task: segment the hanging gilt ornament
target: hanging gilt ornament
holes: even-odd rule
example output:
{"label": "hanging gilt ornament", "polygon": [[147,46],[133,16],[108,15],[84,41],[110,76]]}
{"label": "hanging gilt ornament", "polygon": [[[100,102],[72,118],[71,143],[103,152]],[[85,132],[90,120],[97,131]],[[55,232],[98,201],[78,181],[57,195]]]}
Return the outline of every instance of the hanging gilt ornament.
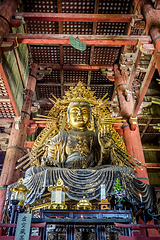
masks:
{"label": "hanging gilt ornament", "polygon": [[75,38],[71,36],[69,38],[69,41],[71,45],[72,46],[76,49],[82,51],[86,50],[86,44],[85,43],[80,41],[77,36],[77,38]]}

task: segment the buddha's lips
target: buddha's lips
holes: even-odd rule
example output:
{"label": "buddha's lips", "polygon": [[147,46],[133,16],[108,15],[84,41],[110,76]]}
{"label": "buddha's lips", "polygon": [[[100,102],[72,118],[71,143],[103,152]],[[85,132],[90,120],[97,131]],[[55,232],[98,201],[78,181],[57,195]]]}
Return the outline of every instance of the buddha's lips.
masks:
{"label": "buddha's lips", "polygon": [[83,121],[83,118],[77,118],[78,123],[79,121]]}

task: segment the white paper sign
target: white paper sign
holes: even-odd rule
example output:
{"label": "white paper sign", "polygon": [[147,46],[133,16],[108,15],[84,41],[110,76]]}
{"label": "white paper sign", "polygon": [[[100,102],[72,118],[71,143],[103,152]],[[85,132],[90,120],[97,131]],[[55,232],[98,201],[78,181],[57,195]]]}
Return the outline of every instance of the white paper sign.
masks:
{"label": "white paper sign", "polygon": [[20,213],[18,216],[17,226],[16,228],[15,239],[13,240],[29,240],[30,231],[31,223],[32,214],[24,213]]}
{"label": "white paper sign", "polygon": [[106,199],[106,193],[105,184],[101,184],[101,200],[104,199],[102,200]]}

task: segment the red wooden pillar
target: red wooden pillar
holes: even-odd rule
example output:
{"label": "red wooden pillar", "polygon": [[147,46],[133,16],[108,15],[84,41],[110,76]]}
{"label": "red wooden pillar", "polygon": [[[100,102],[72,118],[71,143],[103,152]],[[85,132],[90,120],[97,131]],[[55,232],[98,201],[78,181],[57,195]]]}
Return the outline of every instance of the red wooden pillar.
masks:
{"label": "red wooden pillar", "polygon": [[132,134],[128,123],[126,121],[123,125],[122,130],[123,128],[123,139],[125,143],[127,151],[129,151],[127,152],[133,156],[133,147],[132,149],[133,144],[132,140],[131,135]]}
{"label": "red wooden pillar", "polygon": [[[154,27],[150,30],[150,34],[153,41],[155,47],[155,51],[153,55],[156,63],[157,69],[160,76],[160,37],[159,39],[160,33],[160,29],[159,29],[155,27]],[[160,25],[160,22],[159,23]]]}
{"label": "red wooden pillar", "polygon": [[2,2],[0,6],[0,13],[1,17],[0,18],[0,46],[2,42],[4,37],[8,31],[9,31],[10,27],[9,23],[13,15],[17,8],[18,2],[20,1],[16,0],[6,0],[2,1]]}
{"label": "red wooden pillar", "polygon": [[[0,5],[0,17],[1,15],[0,20],[0,45],[2,44],[4,36],[5,36],[8,31],[9,31],[10,27],[9,23],[13,15],[17,8],[18,0],[7,0],[3,1]],[[0,60],[1,58],[1,49],[0,51]]]}
{"label": "red wooden pillar", "polygon": [[132,95],[130,95],[130,100],[126,101],[127,98],[126,93],[126,89],[127,83],[126,79],[124,75],[121,75],[120,70],[119,72],[118,65],[116,64],[114,65],[115,81],[115,89],[117,93],[119,103],[120,111],[121,117],[122,115],[125,119],[129,119],[132,113],[133,105]]}
{"label": "red wooden pillar", "polygon": [[[24,147],[24,143],[26,139],[26,133],[30,117],[32,100],[35,89],[36,83],[36,77],[38,68],[38,64],[34,63],[32,67],[32,70],[28,80],[26,98],[23,104],[22,110],[21,113],[21,120],[18,127],[14,120],[8,146],[4,163],[0,179],[0,185],[4,185],[4,187],[17,181],[19,177],[19,170],[16,170],[15,167],[16,163],[19,158],[23,156]],[[6,195],[6,190],[0,190],[0,220],[2,217],[2,213]]]}
{"label": "red wooden pillar", "polygon": [[[129,153],[136,158],[141,161],[142,164],[145,164],[145,159],[144,157],[142,145],[139,130],[137,126],[135,130],[135,131],[130,130],[129,124],[126,121],[123,126],[123,139],[125,143],[128,153]],[[149,184],[149,181],[146,167],[142,166],[143,170],[140,170],[140,169],[136,167],[136,177],[140,180],[148,184]]]}
{"label": "red wooden pillar", "polygon": [[160,0],[157,0],[157,4],[156,9],[159,10],[160,10]]}
{"label": "red wooden pillar", "polygon": [[160,37],[160,27],[159,29],[160,23],[160,10],[159,12],[160,6],[160,1],[158,0],[157,5],[157,9],[154,9],[150,0],[144,0],[138,1],[140,0],[134,0],[135,2],[136,8],[138,9],[139,13],[141,12],[146,22],[145,32],[150,35],[152,39],[152,43],[154,44],[155,48],[154,54],[153,54],[159,74],[160,75]]}
{"label": "red wooden pillar", "polygon": [[[126,92],[126,82],[125,77],[121,75],[117,65],[114,66],[115,80],[115,86],[117,93],[120,108],[120,112],[121,116],[127,120],[125,124],[123,126],[123,136],[126,147],[128,152],[136,158],[141,161],[142,164],[145,164],[145,162],[142,145],[138,127],[136,127],[134,131],[131,131],[129,125],[129,120],[132,113],[133,107],[133,99],[131,95],[129,99],[127,99]],[[147,170],[144,166],[142,171],[138,168],[136,168],[136,176],[142,181],[148,184],[149,184]]]}

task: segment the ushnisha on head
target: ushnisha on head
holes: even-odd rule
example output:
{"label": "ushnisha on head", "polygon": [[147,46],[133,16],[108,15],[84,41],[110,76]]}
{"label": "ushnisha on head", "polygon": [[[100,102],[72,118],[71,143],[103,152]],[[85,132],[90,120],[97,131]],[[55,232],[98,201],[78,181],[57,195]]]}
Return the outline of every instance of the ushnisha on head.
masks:
{"label": "ushnisha on head", "polygon": [[91,110],[91,106],[86,102],[73,102],[69,104],[67,112],[68,116],[68,122],[70,122],[71,126],[76,129],[82,130],[86,128],[88,124],[91,120],[91,115],[92,111]]}

